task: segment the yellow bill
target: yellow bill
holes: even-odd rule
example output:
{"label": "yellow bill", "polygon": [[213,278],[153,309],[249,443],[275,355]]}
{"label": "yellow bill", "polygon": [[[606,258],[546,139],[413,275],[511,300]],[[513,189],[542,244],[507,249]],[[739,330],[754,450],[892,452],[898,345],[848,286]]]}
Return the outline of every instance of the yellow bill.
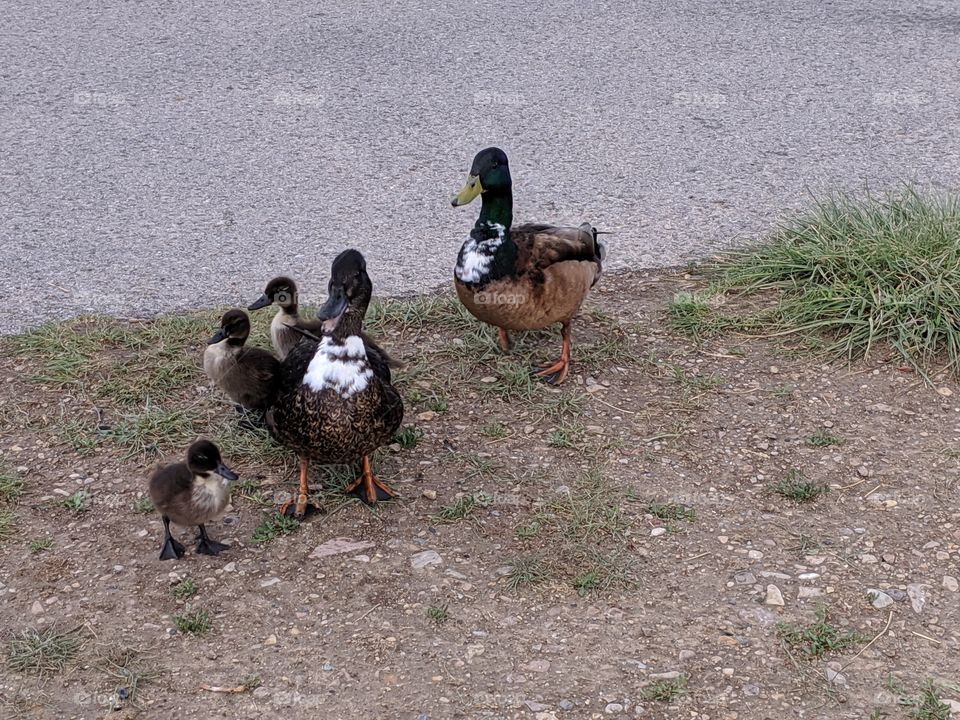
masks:
{"label": "yellow bill", "polygon": [[453,207],[463,206],[468,204],[484,191],[481,184],[479,176],[473,175],[469,175],[466,183],[461,191],[453,198],[452,203]]}

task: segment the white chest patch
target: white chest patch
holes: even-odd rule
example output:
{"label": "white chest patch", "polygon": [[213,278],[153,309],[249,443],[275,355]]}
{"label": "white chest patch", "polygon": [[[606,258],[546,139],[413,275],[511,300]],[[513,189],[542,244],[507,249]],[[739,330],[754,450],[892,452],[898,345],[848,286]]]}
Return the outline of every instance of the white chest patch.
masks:
{"label": "white chest patch", "polygon": [[215,473],[206,476],[200,475],[195,476],[191,501],[192,506],[199,515],[208,517],[212,520],[218,519],[223,512],[229,500],[228,481]]}
{"label": "white chest patch", "polygon": [[472,237],[465,242],[461,249],[455,269],[455,277],[464,283],[477,283],[483,280],[487,274],[496,251],[503,242],[505,229],[503,225],[494,223],[487,226],[496,232],[494,236],[484,240],[478,241]]}
{"label": "white chest patch", "polygon": [[204,369],[208,377],[216,383],[236,364],[236,352],[230,347],[226,341],[222,341],[213,345],[209,345],[204,349],[203,360]]}
{"label": "white chest patch", "polygon": [[341,344],[335,343],[328,337],[323,338],[304,375],[303,382],[313,390],[318,392],[327,389],[335,390],[342,398],[348,398],[365,389],[374,373],[369,365],[363,341],[359,336],[350,336]]}

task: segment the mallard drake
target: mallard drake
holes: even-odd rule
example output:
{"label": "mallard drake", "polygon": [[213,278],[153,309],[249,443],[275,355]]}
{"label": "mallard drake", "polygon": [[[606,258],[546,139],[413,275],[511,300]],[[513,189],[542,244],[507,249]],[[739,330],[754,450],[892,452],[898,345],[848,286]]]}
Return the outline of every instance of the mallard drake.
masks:
{"label": "mallard drake", "polygon": [[[392,385],[388,364],[371,356],[360,335],[363,321],[372,293],[372,286],[363,256],[357,250],[346,250],[335,258],[332,267],[328,298],[319,313],[323,336],[308,337],[292,349],[281,365],[281,379],[276,399],[265,415],[268,428],[277,441],[297,451],[300,467],[299,490],[295,500],[280,507],[282,512],[302,518],[308,507],[308,466],[311,461],[323,464],[345,464],[361,460],[361,475],[345,490],[369,504],[396,496],[392,489],[373,475],[367,455],[391,439],[403,418],[403,402]],[[310,335],[309,331],[298,329],[300,333]]]}
{"label": "mallard drake", "polygon": [[237,480],[239,476],[223,463],[219,450],[211,441],[201,439],[191,444],[188,449],[185,462],[169,464],[158,468],[149,479],[149,493],[154,506],[161,514],[164,527],[164,541],[159,560],[179,559],[185,552],[184,546],[173,538],[170,529],[170,521],[180,525],[197,525],[199,530],[196,548],[198,554],[216,555],[230,546],[209,539],[204,524],[220,518],[229,501],[229,483]]}
{"label": "mallard drake", "polygon": [[507,331],[541,329],[557,322],[562,323],[562,353],[557,361],[540,365],[536,374],[552,384],[561,384],[568,375],[570,363],[571,321],[601,274],[603,247],[597,240],[598,230],[588,223],[573,227],[538,224],[512,225],[512,183],[506,154],[500,148],[490,147],[475,155],[464,189],[451,200],[454,207],[468,204],[479,195],[482,201],[480,214],[468,238],[461,247],[454,272],[454,284],[461,302],[478,319],[498,328],[500,347],[507,353],[512,345]]}
{"label": "mallard drake", "polygon": [[280,363],[271,352],[255,347],[249,347],[245,345],[250,333],[250,319],[243,310],[233,309],[222,316],[220,329],[208,340],[203,359],[204,369],[208,377],[233,401],[243,408],[261,412],[266,410],[273,400],[279,380]]}

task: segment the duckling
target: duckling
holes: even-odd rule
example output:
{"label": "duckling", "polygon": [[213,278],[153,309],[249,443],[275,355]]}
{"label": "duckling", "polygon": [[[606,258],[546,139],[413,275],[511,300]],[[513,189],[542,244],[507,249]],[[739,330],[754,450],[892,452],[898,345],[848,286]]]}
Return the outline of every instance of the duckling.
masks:
{"label": "duckling", "polygon": [[499,148],[489,147],[475,155],[465,187],[452,200],[453,207],[464,206],[480,195],[482,202],[480,214],[469,237],[461,247],[454,272],[454,284],[461,302],[479,320],[497,327],[501,347],[506,353],[512,347],[508,331],[544,328],[556,322],[561,322],[562,350],[557,362],[539,364],[536,374],[551,384],[560,385],[567,377],[570,364],[571,322],[590,290],[600,278],[605,249],[597,239],[599,231],[587,222],[575,228],[540,224],[513,225],[512,183],[506,154]]}
{"label": "duckling", "polygon": [[307,338],[292,349],[282,363],[280,386],[274,403],[266,414],[267,427],[276,440],[298,452],[300,470],[299,489],[294,501],[281,505],[281,511],[301,518],[312,504],[308,502],[308,466],[311,461],[323,464],[345,464],[361,460],[361,475],[345,490],[369,504],[396,496],[396,492],[372,474],[368,454],[390,440],[403,419],[403,402],[392,385],[388,364],[372,360],[360,334],[365,313],[371,297],[372,286],[362,254],[355,250],[346,250],[333,261],[328,299],[318,314],[322,324],[322,337]]}
{"label": "duckling", "polygon": [[250,333],[250,319],[243,310],[233,309],[222,316],[220,329],[208,340],[203,359],[204,369],[208,377],[231,399],[243,408],[260,412],[265,411],[272,401],[278,384],[280,363],[273,354],[260,348],[244,346]]}
{"label": "duckling", "polygon": [[197,554],[216,555],[230,546],[209,539],[204,524],[220,518],[229,501],[229,483],[237,480],[239,476],[223,463],[219,450],[214,444],[207,440],[202,439],[193,443],[188,449],[185,462],[165,465],[154,472],[149,481],[149,493],[154,506],[161,514],[165,533],[160,560],[178,559],[182,557],[185,550],[183,545],[174,539],[170,531],[170,521],[180,525],[198,525],[199,533],[196,549]]}
{"label": "duckling", "polygon": [[298,289],[296,284],[290,277],[278,276],[269,281],[262,295],[247,308],[252,311],[274,304],[278,307],[277,311],[271,323],[271,340],[278,358],[282,361],[301,340],[303,336],[290,328],[297,325],[314,333],[320,333],[320,327],[318,322],[304,319],[299,316]]}
{"label": "duckling", "polygon": [[[305,335],[316,337],[324,334],[323,318],[309,319],[299,316],[298,289],[294,280],[286,276],[278,276],[269,281],[262,295],[247,308],[252,311],[274,304],[279,308],[271,323],[271,340],[278,358],[282,361],[294,347],[298,345]],[[388,354],[362,330],[359,334],[373,363],[384,364],[395,368],[403,366]],[[298,329],[307,331],[306,333],[298,332]]]}

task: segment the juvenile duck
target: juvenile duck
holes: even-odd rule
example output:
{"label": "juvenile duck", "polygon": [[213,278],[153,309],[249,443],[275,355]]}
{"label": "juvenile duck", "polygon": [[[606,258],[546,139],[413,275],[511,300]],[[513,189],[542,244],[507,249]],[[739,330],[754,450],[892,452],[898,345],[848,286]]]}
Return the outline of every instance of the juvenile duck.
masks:
{"label": "juvenile duck", "polygon": [[301,340],[303,335],[290,328],[296,324],[315,333],[320,333],[319,323],[304,319],[299,316],[298,290],[296,284],[290,277],[278,276],[269,281],[262,295],[247,308],[252,311],[272,305],[277,305],[277,311],[271,323],[271,340],[278,358],[282,361]]}
{"label": "juvenile duck", "polygon": [[178,559],[184,555],[184,546],[173,538],[170,531],[170,521],[183,526],[198,525],[199,533],[196,549],[197,554],[216,555],[230,546],[209,539],[204,524],[220,518],[229,501],[229,483],[236,480],[239,476],[224,464],[217,446],[206,440],[198,440],[188,448],[186,462],[169,464],[156,470],[149,480],[149,493],[154,506],[161,514],[165,533],[160,560]]}
{"label": "juvenile duck", "polygon": [[230,399],[244,408],[262,412],[271,404],[278,384],[280,363],[273,354],[260,348],[244,346],[250,333],[250,319],[243,310],[233,309],[223,315],[220,328],[208,341],[203,360],[204,368],[207,375]]}
{"label": "juvenile duck", "polygon": [[370,356],[360,334],[365,313],[371,297],[372,287],[363,256],[357,250],[346,250],[333,261],[328,298],[319,313],[323,336],[306,339],[293,348],[282,364],[280,385],[275,402],[266,414],[267,427],[276,440],[297,451],[300,468],[299,489],[294,501],[281,505],[281,511],[301,518],[308,508],[308,465],[312,461],[322,464],[346,464],[361,460],[362,471],[357,479],[345,490],[369,504],[396,496],[391,488],[375,477],[371,471],[368,454],[391,439],[403,418],[403,402],[392,385],[388,365]]}
{"label": "juvenile duck", "polygon": [[454,207],[468,204],[479,195],[482,201],[480,214],[469,237],[461,247],[454,272],[454,284],[461,302],[477,319],[498,327],[500,347],[507,353],[512,345],[507,331],[540,329],[561,322],[562,352],[557,361],[540,365],[536,374],[552,384],[561,384],[568,375],[570,362],[571,322],[591,288],[600,278],[604,248],[597,240],[598,230],[588,223],[575,227],[536,224],[512,225],[512,183],[506,154],[500,148],[490,147],[475,155],[465,186],[451,202]]}
{"label": "juvenile duck", "polygon": [[[274,304],[279,307],[271,323],[271,338],[274,349],[281,362],[289,353],[305,337],[324,335],[324,326],[322,316],[315,319],[305,318],[299,315],[298,290],[296,283],[290,277],[278,276],[269,281],[261,297],[249,306],[248,310],[253,311]],[[393,368],[402,365],[389,356],[376,342],[362,331],[358,334],[363,340],[365,347],[373,362],[386,364]]]}

